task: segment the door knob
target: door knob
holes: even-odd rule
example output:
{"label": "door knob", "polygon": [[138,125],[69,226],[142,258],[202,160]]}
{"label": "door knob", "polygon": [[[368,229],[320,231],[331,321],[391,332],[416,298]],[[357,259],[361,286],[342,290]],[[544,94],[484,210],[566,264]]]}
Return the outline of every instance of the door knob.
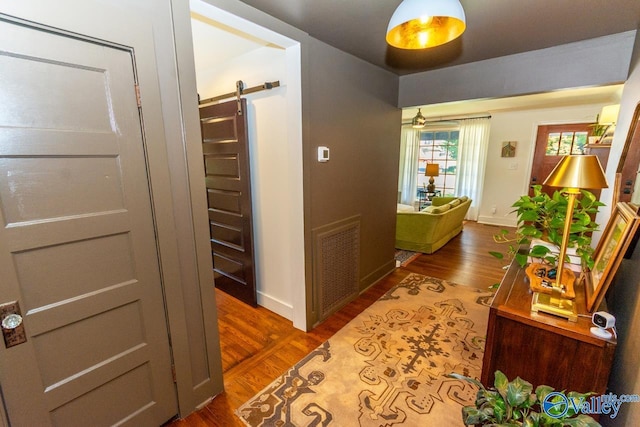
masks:
{"label": "door knob", "polygon": [[23,318],[21,315],[19,304],[16,300],[8,303],[0,304],[0,324],[2,328],[2,332],[4,339],[6,348],[9,348],[27,341],[26,332],[23,323]]}
{"label": "door knob", "polygon": [[23,317],[18,314],[13,313],[8,315],[3,319],[1,323],[3,328],[5,329],[9,329],[11,330],[16,328],[22,324],[22,318]]}

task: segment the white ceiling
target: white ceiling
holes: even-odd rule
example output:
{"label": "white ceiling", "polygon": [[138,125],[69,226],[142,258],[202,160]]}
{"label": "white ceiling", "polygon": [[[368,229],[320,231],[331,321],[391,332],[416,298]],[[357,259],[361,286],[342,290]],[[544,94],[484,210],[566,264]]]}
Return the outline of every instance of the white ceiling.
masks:
{"label": "white ceiling", "polygon": [[240,56],[268,45],[266,41],[257,38],[238,30],[222,24],[195,12],[191,12],[191,20],[193,39],[195,67],[197,71],[209,70],[236,57]]}
{"label": "white ceiling", "polygon": [[[610,85],[612,86],[572,89],[529,95],[497,99],[485,99],[466,101],[459,101],[425,106],[421,106],[421,112],[427,119],[438,120],[454,117],[488,114],[501,111],[510,111],[593,104],[603,103],[610,104],[615,104],[620,102],[623,85]],[[403,109],[403,121],[414,117],[418,110],[417,108]]]}

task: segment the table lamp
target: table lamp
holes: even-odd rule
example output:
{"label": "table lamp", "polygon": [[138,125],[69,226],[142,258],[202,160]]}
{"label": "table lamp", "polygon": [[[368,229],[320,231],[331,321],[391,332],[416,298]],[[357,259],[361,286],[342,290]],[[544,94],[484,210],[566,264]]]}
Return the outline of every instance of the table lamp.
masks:
{"label": "table lamp", "polygon": [[429,184],[427,187],[427,191],[430,193],[434,193],[435,191],[434,177],[439,176],[439,164],[435,163],[428,163],[426,166],[425,176],[429,176]]}
{"label": "table lamp", "polygon": [[532,312],[544,312],[567,318],[571,321],[577,321],[577,309],[571,298],[576,296],[572,289],[575,278],[573,271],[564,269],[564,265],[573,217],[573,212],[576,199],[582,189],[599,189],[608,187],[601,164],[595,155],[570,155],[563,158],[543,183],[548,186],[563,188],[563,192],[567,197],[567,209],[556,271],[544,269],[545,278],[540,274],[542,270],[540,265],[531,264],[527,269],[527,275],[531,278],[540,279],[547,288],[543,291],[533,285],[539,281],[531,280],[531,287],[534,291],[532,306]]}

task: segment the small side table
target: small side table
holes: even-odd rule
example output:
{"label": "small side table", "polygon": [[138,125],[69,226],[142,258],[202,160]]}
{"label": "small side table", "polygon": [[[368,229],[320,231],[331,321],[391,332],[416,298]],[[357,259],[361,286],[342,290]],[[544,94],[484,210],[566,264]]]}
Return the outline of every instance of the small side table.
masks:
{"label": "small side table", "polygon": [[419,209],[420,210],[429,205],[431,200],[435,197],[439,197],[441,194],[441,190],[436,190],[430,193],[426,188],[418,188]]}

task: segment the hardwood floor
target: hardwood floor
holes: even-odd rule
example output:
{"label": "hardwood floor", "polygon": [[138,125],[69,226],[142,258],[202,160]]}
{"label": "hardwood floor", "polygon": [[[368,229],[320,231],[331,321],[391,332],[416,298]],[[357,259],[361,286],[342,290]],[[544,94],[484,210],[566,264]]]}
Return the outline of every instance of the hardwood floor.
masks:
{"label": "hardwood floor", "polygon": [[411,272],[432,276],[470,286],[484,289],[500,281],[504,273],[501,262],[488,254],[490,250],[505,250],[493,241],[492,237],[500,228],[468,221],[463,232],[434,254],[420,256],[406,267],[400,267],[329,318],[319,326],[307,333],[294,329],[291,322],[261,307],[255,309],[240,302],[220,291],[216,291],[225,391],[200,410],[181,420],[175,421],[168,425],[175,427],[215,426],[228,427],[245,425],[234,415],[234,410],[252,397],[263,388],[331,336]]}

